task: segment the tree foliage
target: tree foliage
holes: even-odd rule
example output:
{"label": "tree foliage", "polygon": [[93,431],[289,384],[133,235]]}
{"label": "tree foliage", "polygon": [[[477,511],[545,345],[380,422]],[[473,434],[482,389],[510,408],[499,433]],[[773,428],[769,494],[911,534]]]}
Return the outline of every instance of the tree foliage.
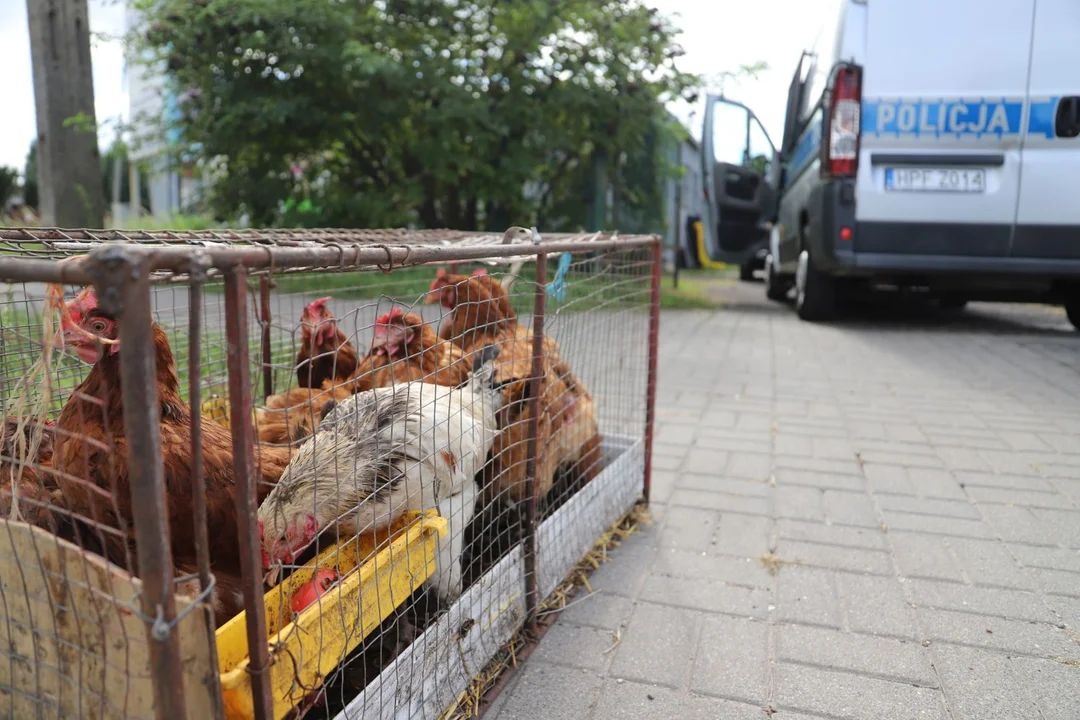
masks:
{"label": "tree foliage", "polygon": [[[655,151],[655,134],[669,132],[663,102],[688,90],[697,80],[675,68],[677,32],[665,17],[636,0],[140,0],[150,28],[137,42],[167,67],[178,96],[181,143],[214,169],[216,180],[210,196],[214,211],[225,216],[246,212],[254,223],[481,228],[536,222],[551,227],[583,224],[582,194],[596,157],[610,158],[613,166]],[[636,203],[640,188],[625,193],[624,202]]]}
{"label": "tree foliage", "polygon": [[4,211],[9,200],[15,196],[20,191],[21,187],[19,179],[19,173],[17,169],[9,166],[0,166],[0,214]]}

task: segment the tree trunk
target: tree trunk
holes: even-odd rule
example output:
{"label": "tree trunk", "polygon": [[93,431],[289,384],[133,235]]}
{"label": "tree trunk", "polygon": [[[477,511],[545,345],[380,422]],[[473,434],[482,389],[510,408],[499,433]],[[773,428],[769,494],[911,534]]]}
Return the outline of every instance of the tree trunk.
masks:
{"label": "tree trunk", "polygon": [[[104,223],[104,190],[100,167],[93,89],[87,0],[27,0],[38,137],[38,180],[42,225],[100,228]],[[64,125],[67,120],[78,116],[82,121]]]}

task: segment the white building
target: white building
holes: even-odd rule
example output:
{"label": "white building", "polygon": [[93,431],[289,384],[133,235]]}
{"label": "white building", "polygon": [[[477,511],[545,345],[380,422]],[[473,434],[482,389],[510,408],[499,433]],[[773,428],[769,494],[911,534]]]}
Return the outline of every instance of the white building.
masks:
{"label": "white building", "polygon": [[[168,85],[164,67],[149,64],[145,57],[129,56],[126,60],[126,80],[130,104],[131,146],[129,153],[132,176],[131,183],[133,207],[139,207],[141,189],[136,176],[140,168],[146,173],[151,213],[155,220],[164,221],[190,207],[197,197],[202,184],[196,176],[184,177],[175,152],[169,152],[178,137],[175,131],[163,131],[165,117],[175,109],[175,94]],[[142,25],[143,19],[129,5],[126,9],[125,30],[127,34]]]}

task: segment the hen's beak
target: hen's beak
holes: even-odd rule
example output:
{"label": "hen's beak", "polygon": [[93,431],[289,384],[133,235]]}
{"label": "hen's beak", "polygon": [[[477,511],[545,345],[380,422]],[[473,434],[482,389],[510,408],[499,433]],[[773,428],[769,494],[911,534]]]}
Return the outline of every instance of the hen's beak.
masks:
{"label": "hen's beak", "polygon": [[282,566],[280,562],[276,562],[264,575],[264,583],[269,586],[272,587],[276,586],[282,570]]}

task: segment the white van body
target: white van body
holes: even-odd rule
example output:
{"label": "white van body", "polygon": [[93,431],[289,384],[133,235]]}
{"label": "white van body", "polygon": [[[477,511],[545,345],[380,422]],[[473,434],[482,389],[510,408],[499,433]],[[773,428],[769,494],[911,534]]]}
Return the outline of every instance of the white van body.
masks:
{"label": "white van body", "polygon": [[[797,310],[806,320],[829,317],[845,287],[857,284],[920,286],[956,307],[970,300],[1028,300],[1064,304],[1074,324],[1080,324],[1080,76],[1072,56],[1080,30],[1080,0],[837,0],[814,49],[803,55],[790,88],[785,136],[773,159],[776,171],[760,175],[774,192],[774,204],[762,193],[761,220],[772,221],[766,270],[768,295],[778,300],[794,284]],[[727,233],[722,210],[706,221],[706,235]],[[703,166],[711,164],[706,150],[714,145],[707,136],[703,142]],[[734,106],[729,100],[710,97],[710,107]]]}

